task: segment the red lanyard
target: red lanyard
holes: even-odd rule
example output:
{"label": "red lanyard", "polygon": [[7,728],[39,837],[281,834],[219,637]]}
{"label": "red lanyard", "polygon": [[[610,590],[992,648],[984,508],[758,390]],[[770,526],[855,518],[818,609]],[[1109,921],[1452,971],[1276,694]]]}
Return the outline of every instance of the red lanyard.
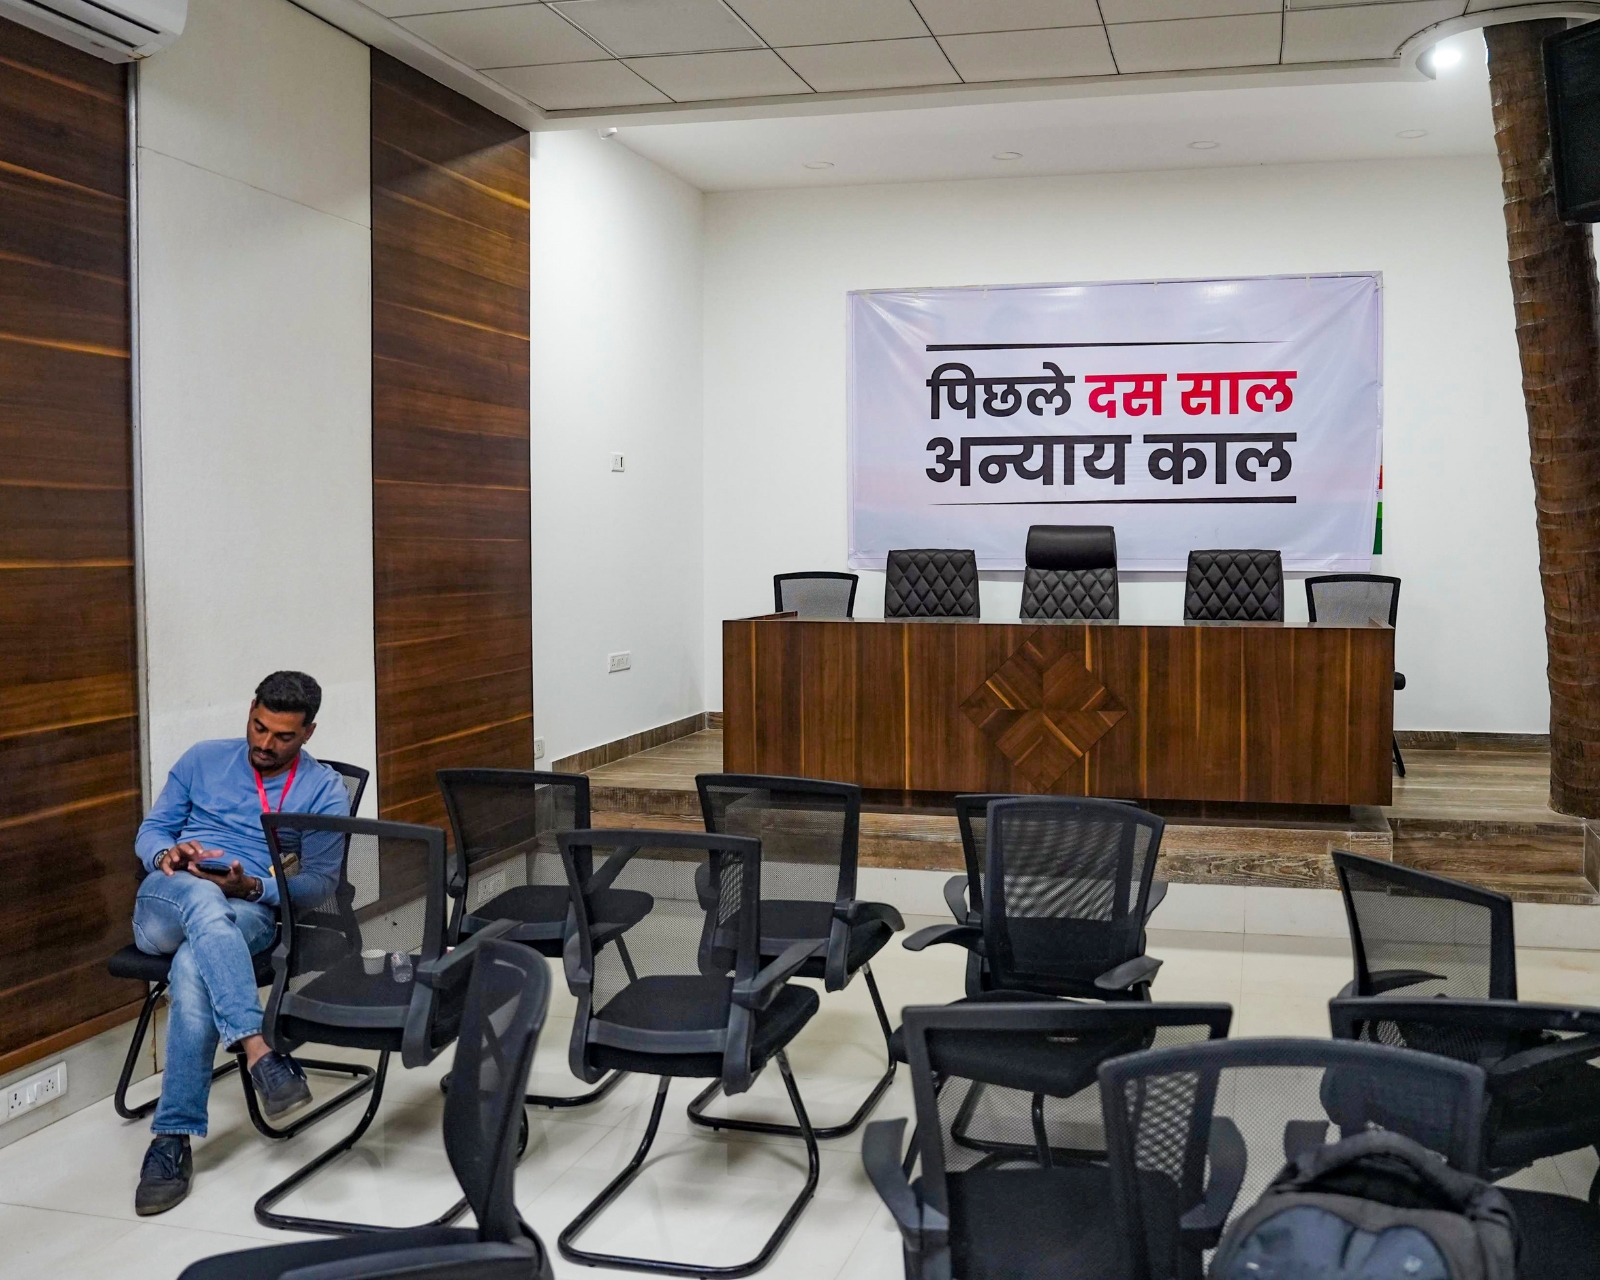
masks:
{"label": "red lanyard", "polygon": [[[289,769],[285,784],[280,795],[277,811],[282,813],[283,807],[293,783],[298,767],[298,753]],[[258,769],[253,771],[263,813],[272,812],[267,797],[263,778]]]}

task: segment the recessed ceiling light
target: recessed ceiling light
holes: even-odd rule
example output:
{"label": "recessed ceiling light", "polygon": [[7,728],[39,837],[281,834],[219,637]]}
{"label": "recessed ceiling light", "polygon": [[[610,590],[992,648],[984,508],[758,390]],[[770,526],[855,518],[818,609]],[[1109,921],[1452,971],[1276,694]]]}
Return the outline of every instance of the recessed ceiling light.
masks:
{"label": "recessed ceiling light", "polygon": [[1217,149],[1220,144],[1215,141],[1205,140],[1191,141],[1188,145],[1189,149],[1202,150],[1206,150]]}
{"label": "recessed ceiling light", "polygon": [[809,170],[825,170],[834,167],[833,162],[822,160],[815,160],[817,161],[806,162],[803,167]]}
{"label": "recessed ceiling light", "polygon": [[1428,135],[1428,130],[1422,129],[1407,129],[1396,134],[1396,137],[1405,140],[1413,140],[1422,138]]}
{"label": "recessed ceiling light", "polygon": [[1434,48],[1428,55],[1428,63],[1435,72],[1447,70],[1459,64],[1462,59],[1462,54],[1459,48],[1441,45]]}
{"label": "recessed ceiling light", "polygon": [[993,158],[997,160],[1006,161],[1012,161],[1022,158],[1022,153],[1014,151],[1005,151],[994,154]]}

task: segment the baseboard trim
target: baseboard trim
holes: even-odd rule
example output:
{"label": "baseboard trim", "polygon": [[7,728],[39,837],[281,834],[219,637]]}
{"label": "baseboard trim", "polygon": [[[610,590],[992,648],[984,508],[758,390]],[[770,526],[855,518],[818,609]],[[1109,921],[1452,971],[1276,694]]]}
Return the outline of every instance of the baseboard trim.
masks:
{"label": "baseboard trim", "polygon": [[645,750],[685,737],[710,727],[721,727],[722,713],[718,711],[698,713],[558,759],[550,767],[554,772],[583,773]]}
{"label": "baseboard trim", "polygon": [[1550,748],[1549,735],[1466,731],[1429,731],[1397,730],[1394,735],[1402,750],[1507,751],[1548,752]]}

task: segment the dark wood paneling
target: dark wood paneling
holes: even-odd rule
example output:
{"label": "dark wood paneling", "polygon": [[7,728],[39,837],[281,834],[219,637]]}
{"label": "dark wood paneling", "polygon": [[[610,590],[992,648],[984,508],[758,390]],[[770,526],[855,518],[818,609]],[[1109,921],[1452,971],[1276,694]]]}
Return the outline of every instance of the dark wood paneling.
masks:
{"label": "dark wood paneling", "polygon": [[763,618],[724,623],[725,764],[729,770],[833,778],[881,791],[1018,791],[1149,799],[1321,805],[1382,805],[1391,802],[1389,743],[1392,721],[1393,633],[1388,628],[1205,624],[1156,626],[865,620],[846,622]]}
{"label": "dark wood paneling", "polygon": [[125,71],[0,18],[0,780],[0,1059],[15,1067],[116,1017],[139,990],[106,974],[105,957],[131,939],[135,832],[140,816],[132,524]]}
{"label": "dark wood paneling", "polygon": [[377,717],[381,817],[442,825],[445,817],[433,774],[441,767],[532,767],[531,586],[529,467],[529,150],[525,132],[376,50],[372,53],[374,526]]}

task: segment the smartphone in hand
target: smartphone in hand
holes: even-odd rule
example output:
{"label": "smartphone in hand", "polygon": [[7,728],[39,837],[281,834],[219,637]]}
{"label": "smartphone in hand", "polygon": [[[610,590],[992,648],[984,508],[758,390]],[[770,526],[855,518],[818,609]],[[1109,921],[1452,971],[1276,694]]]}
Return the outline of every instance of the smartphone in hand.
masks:
{"label": "smartphone in hand", "polygon": [[209,875],[225,877],[232,873],[232,862],[213,859],[199,861],[193,865],[198,870]]}

